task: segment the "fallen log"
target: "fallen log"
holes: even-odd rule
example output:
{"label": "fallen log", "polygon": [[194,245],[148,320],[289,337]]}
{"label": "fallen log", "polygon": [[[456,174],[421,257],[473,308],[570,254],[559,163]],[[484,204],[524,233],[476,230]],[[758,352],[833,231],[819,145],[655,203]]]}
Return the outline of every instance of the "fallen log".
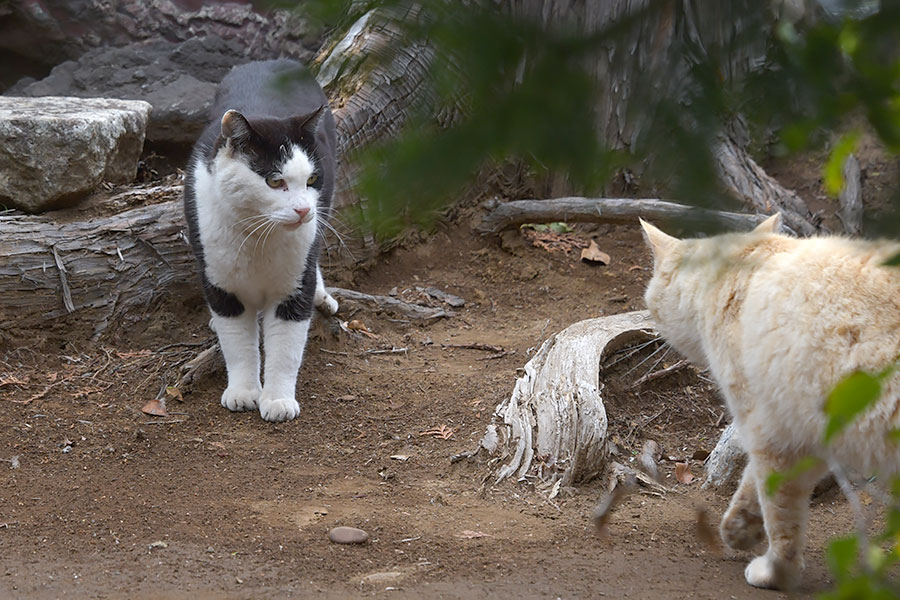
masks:
{"label": "fallen log", "polygon": [[[178,283],[193,282],[195,275],[194,259],[184,233],[183,215],[180,201],[175,200],[126,211],[119,214],[80,221],[62,222],[50,216],[0,216],[0,296],[0,330],[45,325],[47,321],[73,313],[93,324],[95,337],[102,333],[112,321],[125,313],[136,313]],[[180,194],[180,186],[173,186],[173,194]]]}
{"label": "fallen log", "polygon": [[749,231],[766,219],[766,215],[736,213],[696,208],[656,199],[593,199],[574,197],[548,200],[520,200],[500,204],[485,216],[479,226],[479,230],[486,233],[495,233],[507,228],[527,223],[559,221],[572,222],[631,223],[640,218],[652,221],[675,221],[694,226],[715,225],[728,230]]}

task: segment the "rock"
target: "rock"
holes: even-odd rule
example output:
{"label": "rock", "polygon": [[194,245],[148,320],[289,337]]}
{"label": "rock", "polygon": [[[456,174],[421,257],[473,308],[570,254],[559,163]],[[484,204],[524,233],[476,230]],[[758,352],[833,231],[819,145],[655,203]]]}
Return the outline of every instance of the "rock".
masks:
{"label": "rock", "polygon": [[706,476],[701,488],[707,489],[711,488],[725,492],[730,492],[736,489],[746,464],[746,455],[741,444],[739,436],[733,422],[722,433],[716,446],[706,460],[705,467]]}
{"label": "rock", "polygon": [[147,101],[153,106],[146,138],[152,142],[191,144],[197,139],[208,121],[209,113],[218,83],[233,66],[251,60],[239,43],[214,37],[192,39],[178,43],[161,40],[141,42],[118,48],[99,48],[87,52],[76,61],[68,61],[54,67],[48,76],[38,81],[20,80],[5,95],[35,97],[42,96],[109,97]]}
{"label": "rock", "polygon": [[342,544],[361,544],[366,542],[369,538],[368,533],[361,529],[345,526],[339,526],[330,530],[328,535],[330,540],[335,543]]}
{"label": "rock", "polygon": [[127,183],[134,179],[145,136],[151,106],[144,102],[104,99],[85,99],[58,97],[38,98],[0,97],[0,202],[29,212],[37,212],[72,205],[102,182]]}
{"label": "rock", "polygon": [[189,0],[5,0],[0,5],[0,65],[0,85],[5,87],[23,76],[43,77],[51,67],[64,61],[77,59],[86,52],[105,46],[118,47],[149,39],[166,40],[175,43],[212,37],[233,41],[247,60],[290,56],[306,62],[319,47],[321,31],[312,27],[294,10],[264,10],[267,4],[247,1],[209,3]]}

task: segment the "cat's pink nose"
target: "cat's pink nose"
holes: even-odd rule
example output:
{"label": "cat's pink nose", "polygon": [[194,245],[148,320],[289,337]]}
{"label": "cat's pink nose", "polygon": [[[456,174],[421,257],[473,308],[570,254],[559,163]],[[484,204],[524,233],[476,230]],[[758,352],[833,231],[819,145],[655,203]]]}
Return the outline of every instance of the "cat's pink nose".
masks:
{"label": "cat's pink nose", "polygon": [[305,218],[311,210],[308,208],[295,208],[294,210],[301,220]]}

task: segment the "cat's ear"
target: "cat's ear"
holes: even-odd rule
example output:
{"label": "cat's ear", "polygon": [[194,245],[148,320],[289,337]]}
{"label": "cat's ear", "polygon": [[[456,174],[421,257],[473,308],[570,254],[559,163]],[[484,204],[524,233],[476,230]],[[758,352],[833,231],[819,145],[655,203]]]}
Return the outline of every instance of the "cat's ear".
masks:
{"label": "cat's ear", "polygon": [[780,212],[776,212],[775,214],[769,217],[757,226],[753,231],[755,233],[776,233],[781,230],[782,222],[782,216]]}
{"label": "cat's ear", "polygon": [[239,112],[235,110],[227,110],[223,116],[221,122],[221,133],[222,137],[229,139],[237,145],[249,139],[253,131],[247,119]]}
{"label": "cat's ear", "polygon": [[302,134],[313,136],[316,132],[327,105],[323,104],[316,110],[311,113],[292,118],[294,129]]}
{"label": "cat's ear", "polygon": [[674,245],[678,243],[678,239],[665,233],[656,227],[640,218],[639,220],[642,227],[645,240],[656,258],[665,255]]}

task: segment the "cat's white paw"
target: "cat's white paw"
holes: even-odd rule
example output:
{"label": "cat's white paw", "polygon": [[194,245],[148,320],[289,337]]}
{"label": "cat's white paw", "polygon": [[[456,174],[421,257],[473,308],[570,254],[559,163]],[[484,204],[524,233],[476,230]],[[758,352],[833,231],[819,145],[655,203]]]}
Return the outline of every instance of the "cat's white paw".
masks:
{"label": "cat's white paw", "polygon": [[300,413],[299,403],[294,398],[266,398],[264,394],[259,403],[260,415],[265,421],[274,422],[278,422],[291,420],[297,417]]}
{"label": "cat's white paw", "polygon": [[339,304],[334,298],[334,297],[326,292],[318,293],[317,291],[314,301],[316,307],[325,314],[330,316],[336,314],[339,308]]}
{"label": "cat's white paw", "polygon": [[745,569],[745,579],[751,586],[768,589],[790,590],[797,586],[800,570],[785,563],[776,561],[767,554],[752,560]]}
{"label": "cat's white paw", "polygon": [[221,399],[221,405],[232,411],[246,411],[256,409],[260,397],[261,391],[258,387],[240,386],[229,386],[223,393]]}

